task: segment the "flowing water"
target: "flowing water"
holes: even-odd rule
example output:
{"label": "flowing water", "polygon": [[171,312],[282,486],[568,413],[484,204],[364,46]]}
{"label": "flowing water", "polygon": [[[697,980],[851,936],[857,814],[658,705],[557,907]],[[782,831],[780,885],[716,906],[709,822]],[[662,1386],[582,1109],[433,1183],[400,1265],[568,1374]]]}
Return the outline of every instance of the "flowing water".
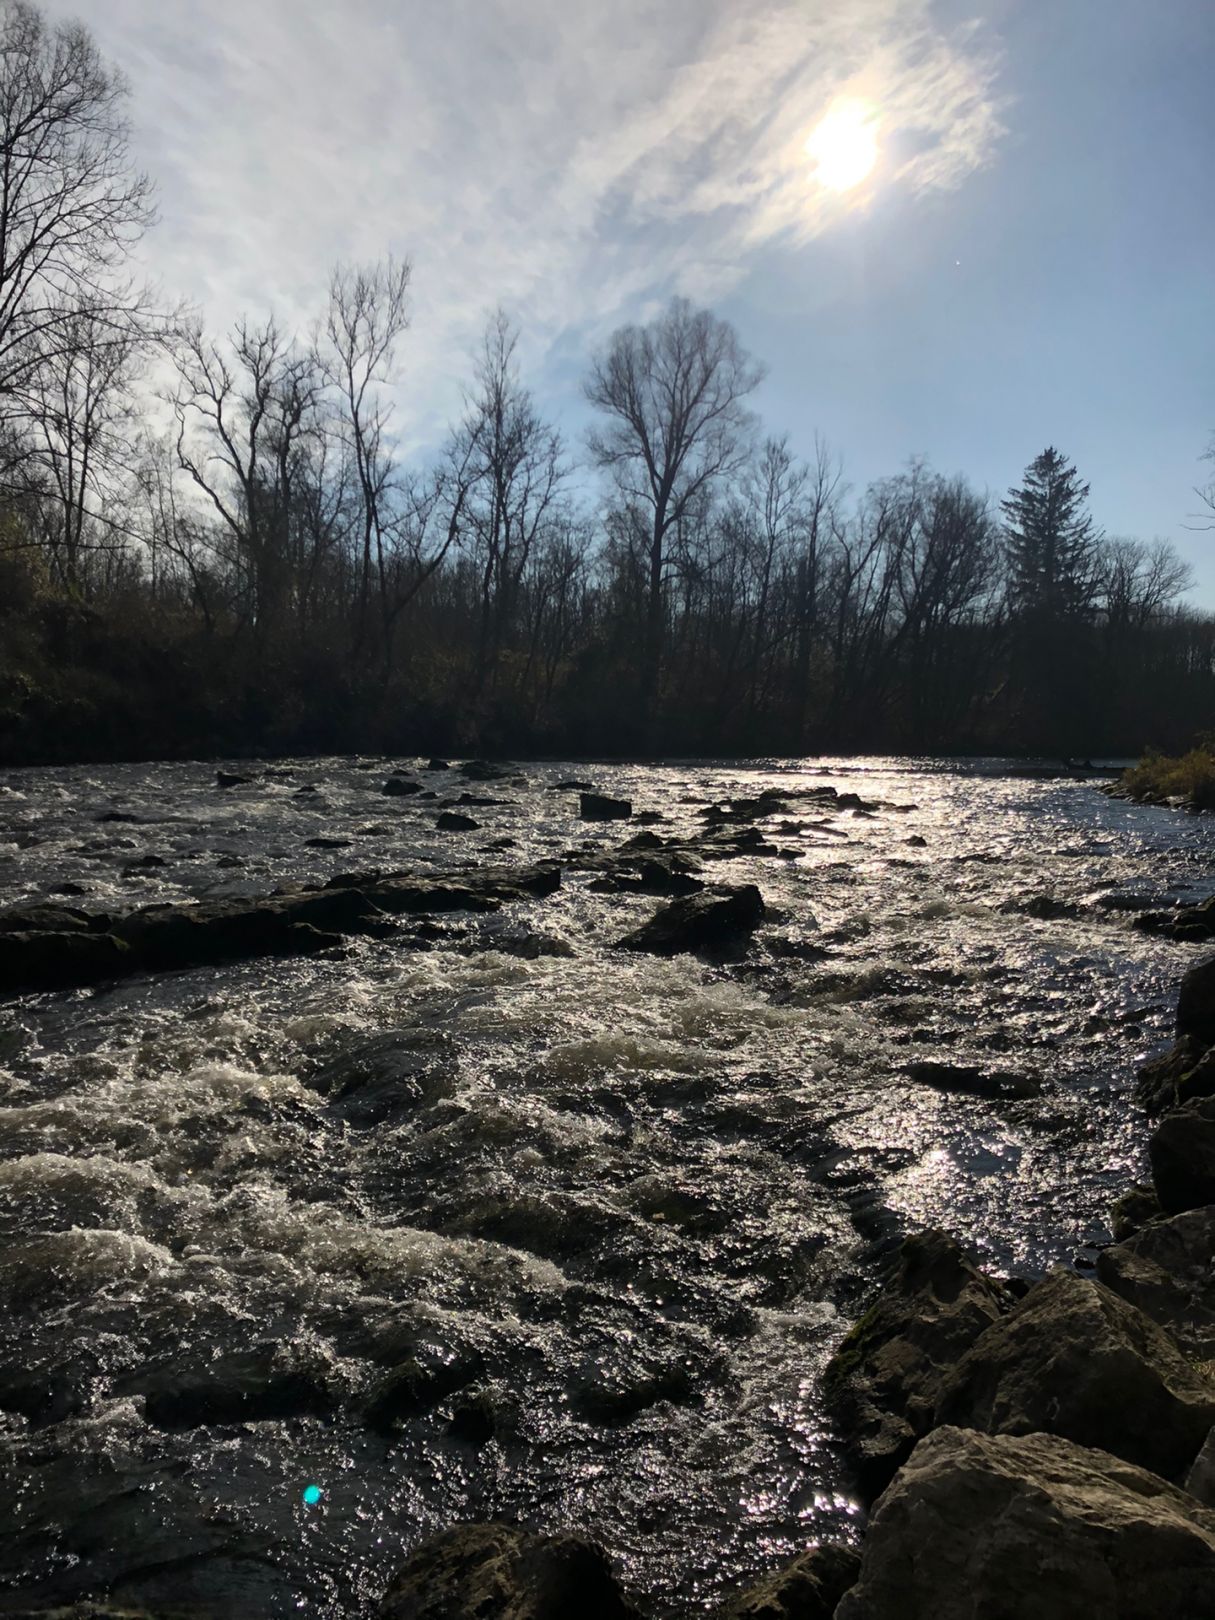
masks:
{"label": "flowing water", "polygon": [[[201,763],[0,773],[0,903],[52,897],[111,912],[156,900],[248,894],[360,867],[450,871],[463,861],[553,858],[591,836],[610,846],[629,830],[579,824],[576,795],[548,790],[573,773],[669,818],[662,834],[696,828],[705,802],[825,781],[883,802],[877,814],[781,814],[765,827],[787,857],[714,862],[710,879],[760,885],[769,913],[747,959],[727,966],[633,955],[612,945],[660,902],[593,891],[590,874],[566,871],[561,891],[485,918],[444,917],[425,950],[366,938],[329,957],[253,962],[20,999],[0,1007],[0,1607],[109,1590],[132,1601],[179,1603],[204,1616],[368,1616],[403,1555],[424,1535],[458,1520],[500,1517],[588,1530],[607,1546],[624,1583],[654,1614],[699,1615],[721,1591],[822,1535],[856,1535],[861,1521],[819,1397],[822,1367],[899,1233],[932,1223],[958,1234],[996,1268],[1029,1276],[1107,1239],[1106,1207],[1142,1167],[1143,1126],[1128,1099],[1135,1062],[1168,1037],[1176,982],[1194,950],[1131,931],[1134,909],[1212,892],[1215,820],[1111,801],[1085,783],[911,760],[815,761],[811,766],[523,767],[524,781],[476,790],[511,802],[474,809],[481,832],[437,833],[432,802],[381,797],[384,763],[285,760],[227,791]],[[243,1355],[310,1370],[332,1397],[314,1412],[189,1427],[149,1415],[148,1392]],[[458,1372],[392,1434],[366,1426],[363,1407],[388,1368],[410,1358]],[[927,1057],[1041,1081],[1041,1094],[1009,1102],[954,1094],[909,1077],[908,1064]],[[570,955],[512,955],[528,928]],[[469,784],[422,773],[444,795]]]}

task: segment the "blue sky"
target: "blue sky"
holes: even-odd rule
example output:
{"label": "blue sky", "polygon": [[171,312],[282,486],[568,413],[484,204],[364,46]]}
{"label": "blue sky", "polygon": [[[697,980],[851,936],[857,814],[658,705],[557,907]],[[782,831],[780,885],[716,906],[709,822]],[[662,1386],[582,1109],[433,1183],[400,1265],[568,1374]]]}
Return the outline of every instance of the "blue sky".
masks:
{"label": "blue sky", "polygon": [[[147,263],[168,289],[197,301],[214,327],[271,307],[302,330],[320,304],[331,263],[395,252],[414,260],[414,326],[402,351],[401,438],[422,456],[459,406],[460,385],[485,315],[500,301],[520,321],[530,381],[576,442],[585,418],[578,386],[588,352],[619,322],[648,316],[674,290],[715,306],[769,368],[758,402],[766,424],[808,451],[822,432],[858,486],[919,454],[1000,494],[1047,442],[1064,449],[1091,483],[1094,516],[1110,533],[1172,538],[1200,576],[1196,600],[1215,607],[1215,533],[1187,528],[1215,418],[1215,218],[1210,202],[1215,140],[1215,5],[1201,0],[621,0],[194,0],[52,0],[52,15],[80,15],[131,81],[139,157],[159,182],[162,221],[146,246]],[[817,183],[803,142],[835,99],[866,98],[879,117],[880,159],[869,181],[841,197]]]}

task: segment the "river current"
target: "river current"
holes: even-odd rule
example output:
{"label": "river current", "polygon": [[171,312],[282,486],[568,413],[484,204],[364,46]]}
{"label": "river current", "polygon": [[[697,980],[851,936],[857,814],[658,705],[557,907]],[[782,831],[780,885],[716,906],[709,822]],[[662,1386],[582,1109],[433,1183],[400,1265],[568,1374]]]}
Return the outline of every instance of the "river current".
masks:
{"label": "river current", "polygon": [[[819,1398],[822,1368],[899,1235],[931,1223],[955,1233],[995,1269],[1028,1277],[1061,1260],[1084,1265],[1104,1240],[1109,1202],[1142,1171],[1144,1130],[1129,1097],[1135,1064],[1169,1037],[1176,983],[1195,950],[1132,930],[1135,911],[1215,890],[1215,820],[1109,800],[1090,783],[1023,776],[999,765],[875,759],[637,767],[521,765],[519,778],[473,790],[508,802],[471,808],[479,831],[438,832],[435,800],[384,798],[380,783],[403,767],[445,799],[470,783],[412,762],[323,759],[234,766],[257,780],[220,789],[212,763],[86,767],[0,772],[0,905],[47,898],[112,912],[163,899],[249,895],[358,868],[451,872],[466,862],[556,859],[588,838],[610,847],[631,829],[580,823],[576,794],[551,789],[573,775],[662,816],[660,834],[695,830],[710,802],[824,782],[880,802],[875,813],[784,812],[759,825],[785,855],[713,862],[712,882],[758,884],[769,914],[743,961],[662,960],[613,948],[660,900],[596,892],[589,873],[566,870],[560,891],[483,917],[442,917],[421,949],[365,937],[330,955],[179,972],[0,1005],[0,1610],[101,1592],[214,1617],[369,1617],[396,1566],[423,1536],[459,1520],[499,1517],[587,1530],[606,1546],[627,1589],[654,1615],[689,1616],[819,1536],[855,1536],[862,1522]],[[150,1416],[149,1390],[250,1354],[313,1370],[333,1399],[285,1418],[186,1426]],[[457,1371],[392,1434],[366,1424],[366,1404],[388,1369],[409,1359]],[[990,1099],[945,1090],[908,1072],[925,1059],[1011,1076],[1037,1094]],[[4,1392],[31,1380],[49,1396],[40,1410]]]}

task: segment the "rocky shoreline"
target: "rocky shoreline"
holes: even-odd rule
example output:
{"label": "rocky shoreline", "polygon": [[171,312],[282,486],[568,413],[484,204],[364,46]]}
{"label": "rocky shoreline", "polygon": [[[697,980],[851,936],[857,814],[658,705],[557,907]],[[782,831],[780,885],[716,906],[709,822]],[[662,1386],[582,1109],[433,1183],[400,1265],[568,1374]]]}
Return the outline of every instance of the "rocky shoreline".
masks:
{"label": "rocky shoreline", "polygon": [[[829,1366],[825,1390],[871,1520],[862,1547],[815,1546],[717,1609],[717,1620],[874,1620],[1072,1615],[1086,1610],[1127,1620],[1215,1613],[1215,956],[1193,966],[1181,983],[1175,1046],[1141,1070],[1136,1098],[1155,1125],[1148,1147],[1153,1184],[1131,1190],[1113,1210],[1115,1245],[1099,1254],[1094,1280],[1062,1267],[1032,1286],[985,1273],[951,1236],[929,1229],[903,1241],[875,1300],[840,1345]],[[711,862],[742,853],[784,859],[754,822],[817,807],[867,817],[879,806],[824,786],[713,804],[695,837],[664,837],[650,825],[610,849],[590,841],[530,867],[463,866],[440,875],[363,870],[253,898],[155,906],[115,915],[59,903],[17,907],[0,914],[0,994],[16,994],[267,956],[341,952],[359,934],[392,940],[402,949],[491,947],[533,957],[569,947],[534,930],[499,924],[498,911],[557,892],[563,868],[588,873],[601,892],[652,896],[661,903],[649,920],[615,942],[621,949],[735,961],[766,914],[760,889],[713,884]],[[614,1578],[606,1552],[575,1535],[540,1536],[515,1524],[460,1524],[418,1547],[394,1578],[377,1611],[380,1620],[641,1620]],[[235,1383],[141,1390],[161,1424],[241,1420],[259,1400],[303,1410],[325,1393],[298,1368],[249,1366]],[[95,1602],[64,1609],[4,1607],[0,1613],[44,1620],[188,1620],[189,1607],[146,1610]],[[1215,934],[1215,904],[1137,916],[1134,926],[1186,943]],[[398,1422],[426,1370],[405,1363],[387,1375],[367,1422]],[[1009,1080],[943,1064],[919,1064],[925,1084],[986,1096]],[[570,781],[583,822],[638,822],[629,804]],[[435,804],[439,829],[459,836],[475,831],[475,794]],[[355,1103],[374,1116],[379,1073],[373,1060]],[[416,798],[427,791],[414,777],[389,777],[385,796]],[[509,784],[509,774],[490,767],[467,778]]]}

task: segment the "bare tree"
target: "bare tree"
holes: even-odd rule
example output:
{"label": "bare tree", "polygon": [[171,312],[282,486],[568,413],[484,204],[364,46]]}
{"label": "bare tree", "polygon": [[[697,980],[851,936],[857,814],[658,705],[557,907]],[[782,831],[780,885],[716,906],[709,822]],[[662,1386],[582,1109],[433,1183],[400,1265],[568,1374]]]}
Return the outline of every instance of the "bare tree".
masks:
{"label": "bare tree", "polygon": [[1193,570],[1176,552],[1171,543],[1162,539],[1149,544],[1129,538],[1114,538],[1104,542],[1098,560],[1101,599],[1107,628],[1120,636],[1128,631],[1141,631],[1173,605],[1193,584]]}
{"label": "bare tree", "polygon": [[386,637],[390,602],[387,562],[387,532],[393,521],[388,502],[395,468],[387,433],[392,409],[384,390],[392,383],[395,346],[409,325],[408,293],[411,274],[410,262],[390,259],[368,267],[338,267],[331,277],[328,308],[320,349],[325,375],[341,396],[343,427],[359,488],[361,550],[356,639],[361,650],[366,638],[373,560],[380,604],[381,627]]}
{"label": "bare tree", "polygon": [[314,357],[287,341],[271,318],[259,328],[240,321],[226,350],[196,327],[184,334],[177,351],[178,386],[171,403],[177,420],[176,451],[178,465],[212,509],[230,548],[231,563],[243,580],[247,613],[261,645],[293,598],[292,525],[304,444],[316,431],[322,381]]}
{"label": "bare tree", "polygon": [[35,7],[20,0],[6,0],[0,11],[0,397],[20,413],[22,390],[32,374],[54,357],[74,352],[79,338],[78,318],[85,311],[97,340],[103,332],[128,333],[143,306],[125,275],[127,256],[153,217],[150,180],[131,166],[125,106],[128,92],[124,78],[103,60],[86,28],[77,23],[49,24]]}
{"label": "bare tree", "polygon": [[125,549],[130,530],[125,518],[130,503],[125,497],[133,477],[132,444],[139,430],[131,388],[137,356],[135,340],[84,307],[65,317],[55,346],[29,375],[24,387],[27,409],[23,481],[40,495],[42,538],[53,573],[72,592],[87,587],[87,564],[98,553]]}
{"label": "bare tree", "polygon": [[468,464],[472,474],[464,522],[475,539],[480,577],[480,622],[477,659],[477,683],[480,687],[494,671],[504,641],[512,626],[521,583],[537,541],[550,521],[567,475],[561,437],[538,413],[531,392],[521,383],[515,358],[518,333],[503,310],[499,310],[489,319],[477,365],[475,390],[469,398],[459,438],[471,449]]}
{"label": "bare tree", "polygon": [[626,503],[647,516],[648,577],[645,632],[644,695],[648,707],[656,697],[662,657],[668,534],[687,517],[693,506],[743,465],[750,448],[754,420],[744,404],[764,374],[742,347],[731,325],[677,297],[662,315],[644,327],[628,326],[619,329],[593,364],[586,386],[586,397],[608,420],[588,437],[595,463],[612,474]]}

